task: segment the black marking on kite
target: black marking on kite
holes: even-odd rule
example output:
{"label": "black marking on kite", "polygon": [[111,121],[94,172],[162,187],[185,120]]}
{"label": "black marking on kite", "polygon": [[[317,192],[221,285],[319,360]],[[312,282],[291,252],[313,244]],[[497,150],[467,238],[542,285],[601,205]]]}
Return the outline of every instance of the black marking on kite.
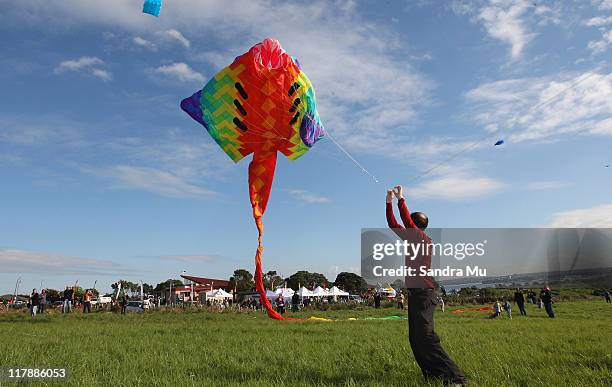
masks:
{"label": "black marking on kite", "polygon": [[245,109],[240,103],[237,99],[234,99],[233,103],[243,116],[245,116],[247,115],[247,111]]}
{"label": "black marking on kite", "polygon": [[293,117],[289,123],[289,125],[294,125],[292,124],[296,123],[297,119],[299,118],[300,112],[298,111]]}
{"label": "black marking on kite", "polygon": [[235,87],[239,93],[242,98],[246,100],[247,98],[248,100],[248,95],[242,86],[239,82],[236,82],[235,85]]}
{"label": "black marking on kite", "polygon": [[296,98],[293,103],[289,110],[291,113],[295,112],[298,106],[301,102],[300,98]]}
{"label": "black marking on kite", "polygon": [[296,82],[294,82],[294,84],[289,88],[288,93],[289,96],[292,96],[300,86],[300,84]]}
{"label": "black marking on kite", "polygon": [[246,132],[248,129],[245,123],[244,123],[239,119],[236,117],[233,118],[233,122],[242,132]]}

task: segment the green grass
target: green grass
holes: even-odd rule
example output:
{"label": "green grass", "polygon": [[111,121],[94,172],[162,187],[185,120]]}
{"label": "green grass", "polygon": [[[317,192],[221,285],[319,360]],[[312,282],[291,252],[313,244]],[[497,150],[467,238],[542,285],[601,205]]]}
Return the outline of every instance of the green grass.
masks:
{"label": "green grass", "polygon": [[[124,316],[106,313],[37,316],[34,320],[24,313],[0,313],[0,326],[2,334],[0,365],[27,367],[66,366],[70,369],[69,385],[157,385],[161,386],[206,385],[288,386],[309,385],[365,385],[422,386],[422,378],[407,341],[407,322],[389,320],[347,321],[348,317],[384,316],[398,313],[392,309],[357,311],[332,311],[306,314],[338,319],[333,322],[280,322],[271,320],[260,313],[212,313],[200,311],[173,312],[161,311],[139,315],[135,314]],[[529,318],[517,316],[511,321],[505,317],[485,321],[486,312],[450,313],[436,312],[436,328],[447,351],[466,373],[472,385],[497,386],[575,386],[588,385],[609,386],[612,379],[612,307],[602,302],[583,301],[555,303],[558,319],[548,319],[543,311],[528,304]]]}

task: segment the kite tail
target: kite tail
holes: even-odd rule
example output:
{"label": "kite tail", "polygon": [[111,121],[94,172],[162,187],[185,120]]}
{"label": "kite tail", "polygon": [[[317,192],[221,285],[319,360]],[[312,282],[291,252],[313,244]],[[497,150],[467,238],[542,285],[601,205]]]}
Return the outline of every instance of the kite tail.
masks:
{"label": "kite tail", "polygon": [[276,161],[276,151],[263,153],[255,152],[252,160],[249,166],[249,190],[251,203],[253,210],[253,215],[258,231],[258,245],[255,257],[255,275],[254,277],[256,289],[260,295],[260,299],[267,312],[269,317],[280,320],[285,320],[272,306],[266,294],[266,290],[263,283],[262,264],[262,258],[263,248],[262,244],[263,228],[262,217],[266,208],[274,176]]}

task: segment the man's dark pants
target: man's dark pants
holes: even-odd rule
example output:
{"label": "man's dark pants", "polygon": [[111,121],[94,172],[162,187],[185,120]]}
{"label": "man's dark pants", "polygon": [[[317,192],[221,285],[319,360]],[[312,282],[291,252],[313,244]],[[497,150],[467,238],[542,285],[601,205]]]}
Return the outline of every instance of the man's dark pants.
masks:
{"label": "man's dark pants", "polygon": [[520,302],[517,302],[517,305],[520,311],[521,315],[522,315],[526,316],[527,314],[525,308],[525,304]]}
{"label": "man's dark pants", "polygon": [[440,339],[434,331],[434,311],[436,306],[434,289],[409,289],[408,305],[409,340],[416,361],[421,369],[425,378],[441,378],[444,382],[461,383],[466,383],[467,379],[460,369],[450,358],[441,346]]}
{"label": "man's dark pants", "polygon": [[91,313],[91,303],[87,301],[85,302],[84,303],[83,313]]}
{"label": "man's dark pants", "polygon": [[551,302],[547,302],[549,303],[544,303],[545,309],[547,313],[550,318],[554,318],[555,316],[555,315],[552,304]]}

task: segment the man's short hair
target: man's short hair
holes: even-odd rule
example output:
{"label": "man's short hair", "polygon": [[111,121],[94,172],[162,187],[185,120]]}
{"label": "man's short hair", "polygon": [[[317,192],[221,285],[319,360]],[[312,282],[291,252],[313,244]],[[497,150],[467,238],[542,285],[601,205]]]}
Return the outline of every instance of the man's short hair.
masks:
{"label": "man's short hair", "polygon": [[413,222],[419,229],[423,230],[427,228],[428,224],[428,219],[427,215],[421,212],[415,212],[411,214],[411,218]]}

